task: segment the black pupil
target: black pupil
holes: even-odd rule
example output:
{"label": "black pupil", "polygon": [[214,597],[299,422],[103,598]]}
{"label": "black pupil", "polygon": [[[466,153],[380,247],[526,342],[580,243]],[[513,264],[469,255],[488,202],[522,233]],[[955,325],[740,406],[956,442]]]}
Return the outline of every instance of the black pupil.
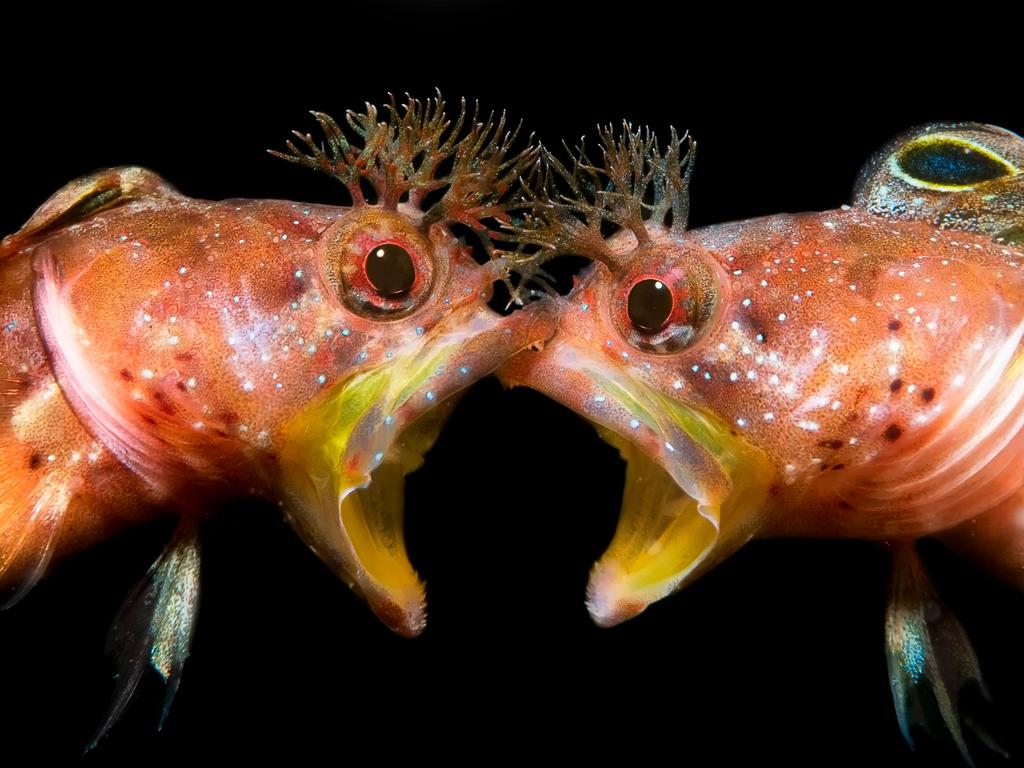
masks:
{"label": "black pupil", "polygon": [[671,315],[673,300],[671,292],[663,282],[655,279],[645,279],[636,283],[629,292],[627,310],[631,323],[640,330],[649,332],[660,330]]}
{"label": "black pupil", "polygon": [[367,278],[376,290],[383,295],[395,295],[404,293],[412,288],[415,278],[415,269],[412,259],[407,251],[399,245],[389,243],[374,247],[367,256],[365,266]]}

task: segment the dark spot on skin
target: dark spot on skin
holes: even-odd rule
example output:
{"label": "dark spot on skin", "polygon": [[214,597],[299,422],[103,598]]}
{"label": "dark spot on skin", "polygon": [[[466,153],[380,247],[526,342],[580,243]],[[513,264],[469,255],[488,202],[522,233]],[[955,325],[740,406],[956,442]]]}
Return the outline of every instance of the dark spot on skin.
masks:
{"label": "dark spot on skin", "polygon": [[34,452],[30,455],[28,465],[31,470],[37,469],[42,463],[42,457],[36,452]]}
{"label": "dark spot on skin", "polygon": [[187,387],[185,383],[181,381],[177,381],[179,382],[176,382],[176,387],[181,391],[186,391]]}
{"label": "dark spot on skin", "polygon": [[896,424],[889,424],[886,428],[883,434],[884,438],[889,441],[896,441],[902,434],[904,430]]}
{"label": "dark spot on skin", "polygon": [[819,471],[825,471],[829,469],[829,465],[827,464],[823,464],[819,466]]}
{"label": "dark spot on skin", "polygon": [[935,395],[935,391],[933,387],[929,387],[922,390],[921,397],[924,402],[930,402],[934,399]]}
{"label": "dark spot on skin", "polygon": [[902,387],[902,380],[898,378],[893,380],[890,384],[889,388],[891,392],[895,393],[899,391]]}
{"label": "dark spot on skin", "polygon": [[142,419],[147,423],[153,426],[157,423],[155,419],[147,414],[143,414]]}
{"label": "dark spot on skin", "polygon": [[215,429],[215,434],[216,434],[221,437],[224,438],[228,437],[228,433],[225,431],[221,429]]}
{"label": "dark spot on skin", "polygon": [[734,430],[730,430],[730,434],[735,437],[736,435],[737,437],[737,432]]}
{"label": "dark spot on skin", "polygon": [[[857,285],[857,294],[870,301],[874,301],[878,288],[879,279],[887,270],[889,265],[896,261],[895,255],[877,254],[861,256],[851,263],[846,272],[846,282]],[[858,236],[851,234],[846,240],[851,248],[858,246]],[[866,239],[868,235],[861,235]]]}
{"label": "dark spot on skin", "polygon": [[232,410],[223,410],[218,415],[219,420],[229,425],[237,423],[239,420],[238,414]]}
{"label": "dark spot on skin", "polygon": [[772,496],[778,495],[781,490],[781,486],[776,484],[771,486],[768,493]]}
{"label": "dark spot on skin", "polygon": [[158,404],[162,411],[168,414],[173,414],[175,410],[172,404],[167,399],[166,395],[162,391],[158,390],[153,393],[153,398]]}
{"label": "dark spot on skin", "polygon": [[832,466],[832,470],[840,470],[844,468],[846,464],[840,463],[839,463]]}
{"label": "dark spot on skin", "polygon": [[194,355],[190,352],[179,352],[174,355],[174,359],[180,361],[189,361],[193,359]]}
{"label": "dark spot on skin", "polygon": [[902,326],[902,322],[896,319],[892,319],[894,320],[889,321],[888,326],[889,330],[894,331],[898,331]]}
{"label": "dark spot on skin", "polygon": [[839,502],[839,506],[844,509],[852,509],[852,506],[845,500],[840,500]]}
{"label": "dark spot on skin", "polygon": [[819,446],[834,449],[840,449],[843,445],[843,441],[836,439],[832,439],[830,440],[825,440],[818,443]]}
{"label": "dark spot on skin", "polygon": [[129,370],[123,367],[119,372],[122,379],[126,381],[133,381],[133,376]]}

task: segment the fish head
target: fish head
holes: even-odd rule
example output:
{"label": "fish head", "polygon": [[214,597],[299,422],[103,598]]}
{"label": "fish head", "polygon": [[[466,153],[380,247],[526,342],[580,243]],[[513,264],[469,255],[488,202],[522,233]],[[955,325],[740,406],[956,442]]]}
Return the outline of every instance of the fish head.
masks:
{"label": "fish head", "polygon": [[[515,179],[537,159],[534,149],[512,154],[502,120],[475,121],[461,134],[466,109],[453,127],[436,100],[394,108],[390,122],[378,122],[374,111],[349,119],[364,138],[364,149],[354,151],[338,126],[326,116],[317,116],[328,138],[328,152],[308,139],[308,155],[293,147],[288,159],[318,168],[326,167],[349,187],[355,204],[328,223],[296,273],[306,282],[292,335],[330,350],[325,367],[323,356],[300,357],[308,387],[281,395],[288,399],[271,442],[282,505],[290,521],[311,548],[360,595],[392,630],[409,637],[421,631],[425,621],[424,590],[406,555],[402,530],[403,476],[420,465],[459,393],[517,352],[541,343],[554,332],[555,315],[544,302],[504,317],[488,307],[493,283],[508,274],[483,219],[506,220]],[[490,259],[481,264],[473,258],[472,248],[455,235],[455,224],[481,235]],[[377,193],[373,203],[363,197],[367,180]],[[452,167],[442,176],[436,168],[446,160]]]}
{"label": "fish head", "polygon": [[[618,140],[609,129],[601,133],[605,162],[601,169],[589,162],[582,148],[569,169],[550,153],[546,159],[553,171],[537,219],[536,241],[545,255],[572,254],[592,258],[568,296],[557,298],[560,330],[540,354],[521,354],[501,368],[498,375],[506,385],[527,385],[555,399],[591,421],[605,440],[617,447],[627,464],[625,489],[619,523],[611,545],[593,569],[588,588],[588,608],[595,621],[604,627],[626,620],[668,594],[746,540],[756,530],[759,511],[773,481],[772,464],[762,450],[739,434],[730,416],[739,406],[731,393],[692,386],[692,377],[703,377],[703,350],[720,342],[733,295],[728,274],[713,253],[685,235],[693,144],[674,135],[663,157],[650,135],[626,128]],[[656,175],[654,204],[643,198]],[[610,221],[618,230],[607,238],[602,230]]]}

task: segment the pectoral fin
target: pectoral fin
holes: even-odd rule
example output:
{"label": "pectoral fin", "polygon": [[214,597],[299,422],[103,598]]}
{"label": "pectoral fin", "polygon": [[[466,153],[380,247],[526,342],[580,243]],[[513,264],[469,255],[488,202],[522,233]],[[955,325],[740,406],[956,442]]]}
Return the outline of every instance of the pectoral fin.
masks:
{"label": "pectoral fin", "polygon": [[976,655],[963,628],[957,619],[940,600],[913,546],[908,544],[895,552],[891,589],[886,621],[886,643],[890,683],[900,728],[908,744],[914,748],[911,728],[917,726],[934,736],[951,738],[967,765],[974,765],[965,740],[963,726],[968,725],[989,748],[1004,755],[1003,750],[978,725],[963,716],[960,706],[960,695],[973,683],[987,699]]}
{"label": "pectoral fin", "polygon": [[198,607],[200,558],[197,525],[193,520],[183,520],[169,545],[128,597],[117,615],[108,640],[108,652],[115,656],[117,668],[115,694],[107,716],[86,749],[92,750],[122,715],[133,697],[147,665],[151,665],[162,677],[166,685],[165,699],[160,723],[162,727],[179,684],[184,664],[189,654]]}

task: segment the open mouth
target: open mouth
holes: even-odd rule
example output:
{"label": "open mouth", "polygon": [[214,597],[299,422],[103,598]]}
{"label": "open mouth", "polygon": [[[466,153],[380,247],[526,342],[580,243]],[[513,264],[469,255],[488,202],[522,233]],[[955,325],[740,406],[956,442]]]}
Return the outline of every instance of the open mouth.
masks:
{"label": "open mouth", "polygon": [[587,607],[595,622],[602,626],[611,626],[637,615],[651,603],[672,592],[685,577],[704,560],[718,539],[720,522],[717,506],[704,506],[680,487],[667,471],[635,445],[605,430],[604,439],[617,447],[626,463],[626,476],[619,522],[611,545],[592,570],[587,592]]}
{"label": "open mouth", "polygon": [[524,353],[502,368],[498,375],[507,386],[526,383],[589,419],[605,440],[617,448],[628,465],[619,522],[610,546],[592,569],[587,591],[587,606],[596,624],[609,627],[631,618],[687,583],[736,550],[753,536],[774,475],[764,454],[707,411],[661,393],[600,356],[592,356],[566,339],[557,339],[538,354]]}
{"label": "open mouth", "polygon": [[425,588],[407,557],[403,532],[404,476],[418,468],[437,437],[460,392],[520,350],[544,341],[553,332],[553,318],[548,308],[541,303],[503,319],[484,307],[449,327],[423,337],[413,348],[396,355],[388,364],[361,372],[333,387],[289,424],[280,458],[283,479],[282,490],[290,521],[314,552],[354,590],[363,596],[377,615],[394,632],[411,638],[423,630],[426,621]]}
{"label": "open mouth", "polygon": [[349,538],[355,559],[363,572],[355,584],[364,594],[373,610],[389,628],[404,636],[414,636],[424,629],[426,618],[425,588],[407,557],[403,530],[404,516],[404,477],[422,464],[424,455],[431,447],[458,398],[455,394],[421,416],[398,434],[386,451],[377,451],[374,455],[384,454],[369,474],[367,483],[338,490],[339,524]]}

